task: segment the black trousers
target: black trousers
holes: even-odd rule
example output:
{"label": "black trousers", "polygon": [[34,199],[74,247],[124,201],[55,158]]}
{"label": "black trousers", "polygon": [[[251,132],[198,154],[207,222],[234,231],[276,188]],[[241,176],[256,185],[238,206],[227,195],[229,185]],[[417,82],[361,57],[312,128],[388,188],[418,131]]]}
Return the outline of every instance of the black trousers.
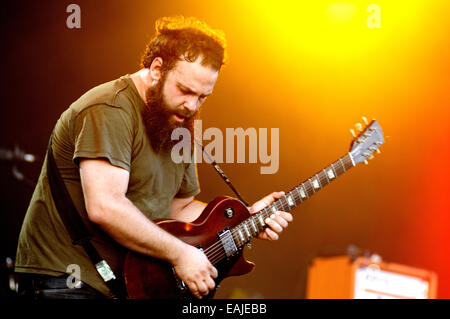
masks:
{"label": "black trousers", "polygon": [[68,284],[69,275],[64,275],[57,277],[47,275],[19,273],[18,276],[19,289],[18,290],[19,296],[32,299],[107,299],[108,297],[81,281],[78,281],[76,285],[72,285],[70,279]]}

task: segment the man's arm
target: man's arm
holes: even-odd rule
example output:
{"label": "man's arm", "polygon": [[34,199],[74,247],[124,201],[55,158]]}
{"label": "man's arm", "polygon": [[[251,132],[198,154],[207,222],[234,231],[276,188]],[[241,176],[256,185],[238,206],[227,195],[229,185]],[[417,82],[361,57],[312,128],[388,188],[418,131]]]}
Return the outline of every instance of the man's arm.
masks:
{"label": "man's arm", "polygon": [[165,260],[172,264],[180,279],[184,281],[194,295],[200,298],[216,286],[212,278],[217,277],[217,271],[202,252],[196,248],[187,244],[160,228],[145,216],[126,196],[129,178],[129,172],[121,168],[111,165],[107,160],[93,159],[81,159],[80,164],[80,175],[88,217],[93,223],[97,224],[114,239],[123,246],[131,250]]}
{"label": "man's arm", "polygon": [[171,218],[174,219],[185,222],[191,222],[197,219],[200,215],[206,206],[206,204],[200,201],[194,200],[194,197],[190,197],[186,198],[173,198],[171,205]]}

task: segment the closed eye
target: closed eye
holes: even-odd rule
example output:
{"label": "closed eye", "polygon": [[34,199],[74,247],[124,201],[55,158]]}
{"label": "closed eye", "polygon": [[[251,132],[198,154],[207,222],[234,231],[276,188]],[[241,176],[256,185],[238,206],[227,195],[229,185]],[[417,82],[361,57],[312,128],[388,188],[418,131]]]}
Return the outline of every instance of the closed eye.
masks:
{"label": "closed eye", "polygon": [[178,85],[178,88],[182,94],[187,95],[197,95],[196,93],[188,88],[184,87],[180,85]]}
{"label": "closed eye", "polygon": [[198,96],[201,101],[205,100],[207,96],[211,95],[209,94],[199,94],[196,92],[184,86],[179,83],[178,83],[177,87],[183,95],[193,95]]}

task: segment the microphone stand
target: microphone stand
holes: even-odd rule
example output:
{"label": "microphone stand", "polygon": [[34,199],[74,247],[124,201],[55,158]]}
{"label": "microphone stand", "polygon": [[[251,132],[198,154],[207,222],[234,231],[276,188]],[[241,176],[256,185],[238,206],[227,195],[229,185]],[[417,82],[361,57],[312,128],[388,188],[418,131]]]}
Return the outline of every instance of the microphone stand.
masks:
{"label": "microphone stand", "polygon": [[31,154],[27,154],[16,145],[15,146],[13,151],[0,148],[0,159],[7,161],[12,163],[11,172],[14,179],[19,181],[23,183],[29,187],[33,188],[37,185],[32,180],[26,177],[23,173],[19,171],[17,164],[21,161],[30,163],[35,161],[36,157]]}
{"label": "microphone stand", "polygon": [[13,164],[11,172],[14,178],[19,181],[23,183],[29,187],[34,188],[36,185],[36,183],[32,181],[19,171],[16,164]]}

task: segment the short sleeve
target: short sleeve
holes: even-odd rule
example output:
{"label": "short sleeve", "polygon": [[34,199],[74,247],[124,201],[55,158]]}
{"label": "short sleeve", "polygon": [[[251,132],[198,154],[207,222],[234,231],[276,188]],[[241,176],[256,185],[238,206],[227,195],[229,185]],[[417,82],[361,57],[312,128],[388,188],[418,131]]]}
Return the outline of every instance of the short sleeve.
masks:
{"label": "short sleeve", "polygon": [[132,120],[130,115],[125,112],[122,108],[101,104],[88,107],[75,117],[74,130],[74,153],[73,160],[76,165],[79,165],[79,158],[106,158],[112,165],[120,167],[130,171],[131,161],[131,150],[133,137]]}
{"label": "short sleeve", "polygon": [[185,198],[189,197],[194,196],[200,193],[200,189],[198,180],[197,169],[195,161],[192,160],[185,168],[185,171],[180,189],[176,196],[176,197],[181,198]]}

